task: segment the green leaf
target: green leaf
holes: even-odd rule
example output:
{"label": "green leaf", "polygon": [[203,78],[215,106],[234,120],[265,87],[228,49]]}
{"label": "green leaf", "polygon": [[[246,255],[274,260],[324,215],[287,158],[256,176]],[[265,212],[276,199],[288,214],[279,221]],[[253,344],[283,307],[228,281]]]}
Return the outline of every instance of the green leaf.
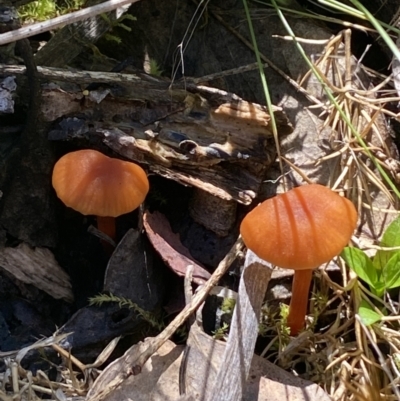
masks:
{"label": "green leaf", "polygon": [[384,282],[382,281],[378,281],[380,282],[376,283],[375,287],[371,288],[372,293],[374,293],[377,297],[381,297],[384,295],[385,291],[387,288]]}
{"label": "green leaf", "polygon": [[[385,247],[393,247],[400,246],[400,217],[398,217],[388,226],[383,236],[381,241],[380,246]],[[397,251],[384,251],[378,250],[373,260],[374,266],[378,269],[383,269],[390,259]]]}
{"label": "green leaf", "polygon": [[341,256],[352,270],[356,273],[358,277],[374,288],[378,286],[378,275],[377,271],[375,267],[372,263],[370,259],[364,252],[357,248],[351,247],[347,247],[342,250]]}
{"label": "green leaf", "polygon": [[364,300],[362,300],[359,307],[358,313],[360,317],[363,324],[367,326],[369,326],[380,321],[381,317],[381,315],[373,310],[369,303]]}
{"label": "green leaf", "polygon": [[382,271],[381,281],[383,282],[386,289],[400,287],[400,251],[396,251],[390,259],[385,266]]}

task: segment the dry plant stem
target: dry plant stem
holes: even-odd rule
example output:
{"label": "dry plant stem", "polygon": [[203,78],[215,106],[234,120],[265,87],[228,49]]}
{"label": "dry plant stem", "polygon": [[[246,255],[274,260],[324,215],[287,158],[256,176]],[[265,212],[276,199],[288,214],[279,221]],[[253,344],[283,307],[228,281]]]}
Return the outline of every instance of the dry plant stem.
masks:
{"label": "dry plant stem", "polygon": [[[193,297],[192,281],[193,277],[193,273],[194,269],[193,265],[188,265],[185,276],[184,281],[184,287],[185,305],[189,305]],[[187,324],[188,326],[192,325],[195,321],[195,316],[191,315],[188,319]]]}
{"label": "dry plant stem", "polygon": [[[95,81],[101,81],[105,83],[122,84],[139,84],[142,78],[134,74],[128,74],[109,72],[88,71],[84,70],[80,71],[71,71],[69,70],[51,67],[39,67],[37,68],[40,79],[41,78],[52,80],[59,80],[63,82],[70,82],[71,80],[78,84],[89,84]],[[0,72],[3,74],[9,74],[24,75],[26,72],[26,66],[0,64]],[[164,88],[168,88],[166,84]]]}
{"label": "dry plant stem", "polygon": [[244,390],[253,357],[255,344],[258,334],[259,319],[264,296],[271,276],[272,270],[268,263],[258,258],[253,252],[248,249],[245,264],[239,287],[238,297],[233,316],[228,340],[219,372],[215,380],[215,385],[211,397],[206,401],[238,401],[242,400]]}
{"label": "dry plant stem", "polygon": [[287,324],[290,329],[290,334],[295,337],[303,327],[307,310],[308,302],[308,294],[310,287],[312,275],[312,270],[306,269],[308,270],[296,270],[294,274],[293,282],[292,287],[292,296],[290,304],[289,313],[287,320]]}
{"label": "dry plant stem", "polygon": [[393,391],[397,399],[400,399],[400,392],[398,389],[397,385],[395,385],[395,381],[393,376],[388,366],[388,364],[378,346],[375,339],[373,338],[371,333],[372,329],[367,328],[362,322],[359,315],[357,313],[355,317],[364,332],[373,348],[378,356],[379,364],[378,366],[385,372],[387,376],[390,380],[390,384]]}
{"label": "dry plant stem", "polygon": [[14,361],[12,362],[11,363],[12,381],[13,388],[14,394],[17,394],[19,391],[18,372],[18,364]]}
{"label": "dry plant stem", "polygon": [[[200,77],[192,78],[190,78],[190,82],[197,85],[203,83],[228,76],[239,74],[249,71],[256,70],[259,68],[257,63],[253,63],[245,66],[235,68],[204,76]],[[266,68],[268,67],[268,63],[264,63],[262,67]]]}
{"label": "dry plant stem", "polygon": [[34,24],[5,33],[0,34],[0,45],[10,43],[42,33],[82,20],[90,18],[100,14],[106,13],[123,6],[137,2],[140,0],[110,0],[103,3],[61,16],[52,19],[47,21]]}
{"label": "dry plant stem", "polygon": [[65,350],[57,344],[52,344],[52,348],[63,357],[67,360],[69,360],[83,372],[84,372],[86,368],[84,364],[83,364],[68,351]]}

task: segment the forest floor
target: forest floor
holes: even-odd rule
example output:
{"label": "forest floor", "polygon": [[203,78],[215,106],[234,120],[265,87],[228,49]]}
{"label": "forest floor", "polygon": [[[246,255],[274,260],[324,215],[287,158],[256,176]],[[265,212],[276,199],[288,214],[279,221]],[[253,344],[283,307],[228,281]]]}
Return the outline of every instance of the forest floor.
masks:
{"label": "forest floor", "polygon": [[[269,4],[252,3],[247,15],[242,2],[162,2],[143,0],[132,5],[123,20],[99,18],[99,30],[109,31],[92,44],[87,24],[39,35],[29,39],[39,70],[31,76],[25,48],[16,46],[17,56],[0,53],[2,90],[11,92],[16,108],[0,114],[0,399],[8,400],[17,395],[22,399],[131,399],[174,400],[185,396],[184,386],[198,393],[213,391],[198,374],[213,348],[227,340],[233,303],[219,300],[217,290],[202,304],[200,300],[217,283],[214,274],[221,269],[218,286],[238,292],[245,249],[238,241],[240,224],[245,214],[263,200],[303,184],[320,183],[351,199],[358,211],[359,223],[351,242],[353,248],[314,272],[305,330],[291,338],[286,324],[293,272],[275,269],[262,308],[255,353],[263,358],[254,374],[260,390],[249,390],[248,399],[267,400],[273,390],[277,400],[308,399],[311,390],[317,399],[350,400],[400,400],[400,328],[398,258],[400,254],[398,207],[400,181],[398,87],[391,49],[370,23],[355,16],[320,9],[317,5],[302,1],[278,10]],[[116,246],[110,258],[108,240],[96,229],[96,216],[85,216],[65,206],[55,195],[50,179],[55,162],[67,152],[90,148],[121,159],[139,162],[148,174],[151,189],[141,208],[117,218]],[[399,33],[392,18],[398,11],[397,0],[383,5],[364,4],[382,22],[391,26],[394,41]],[[192,301],[202,306],[194,324],[185,313],[191,302],[190,286],[197,289]],[[270,118],[272,109],[265,108],[266,97],[275,107],[276,128]],[[125,383],[120,393],[105,394],[116,383]],[[185,343],[195,350],[189,359],[183,358]],[[27,80],[18,68],[27,64]],[[272,374],[270,363],[281,368]],[[6,75],[16,76],[15,83],[7,80]],[[148,378],[141,383],[139,370]]]}

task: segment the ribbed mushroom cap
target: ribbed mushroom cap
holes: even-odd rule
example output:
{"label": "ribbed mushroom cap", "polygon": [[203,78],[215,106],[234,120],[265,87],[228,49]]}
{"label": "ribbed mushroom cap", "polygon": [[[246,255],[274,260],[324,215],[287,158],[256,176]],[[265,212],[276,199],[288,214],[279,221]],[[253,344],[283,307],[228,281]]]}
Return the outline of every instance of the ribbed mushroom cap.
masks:
{"label": "ribbed mushroom cap", "polygon": [[149,183],[145,171],[136,164],[108,157],[98,151],[90,150],[81,150],[74,152],[68,153],[59,160],[54,167],[52,179],[52,183],[58,197],[68,206],[85,215],[92,215],[114,217],[127,213],[137,208],[144,200],[149,190]]}
{"label": "ribbed mushroom cap", "polygon": [[312,184],[299,187],[267,200],[247,214],[241,224],[240,231],[245,245],[261,258],[273,264],[283,268],[298,269],[313,269],[328,261],[341,252],[349,241],[356,227],[357,221],[357,212],[353,204],[347,199],[340,196],[328,188],[317,184]]}

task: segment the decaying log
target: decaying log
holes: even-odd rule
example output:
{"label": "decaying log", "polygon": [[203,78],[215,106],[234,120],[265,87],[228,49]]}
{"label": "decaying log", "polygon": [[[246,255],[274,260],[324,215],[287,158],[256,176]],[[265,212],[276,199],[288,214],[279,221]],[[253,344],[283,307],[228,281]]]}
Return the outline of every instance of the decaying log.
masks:
{"label": "decaying log", "polygon": [[[58,71],[58,80],[80,83],[92,83],[84,90],[77,87],[71,90],[71,84],[61,85],[50,84],[43,87],[41,115],[45,121],[58,121],[49,134],[49,140],[70,140],[77,137],[89,139],[92,143],[99,138],[114,151],[127,158],[148,165],[150,171],[181,183],[197,187],[223,199],[249,204],[256,195],[266,169],[275,160],[275,145],[269,125],[270,117],[265,107],[245,101],[236,95],[213,88],[181,83],[173,84],[169,81],[144,74],[136,75],[86,72],[74,73]],[[275,116],[280,134],[290,133],[292,129],[280,108],[275,108]],[[23,68],[2,66],[0,72],[22,72]],[[40,68],[38,72],[42,77],[48,73],[54,75],[54,70]]]}

